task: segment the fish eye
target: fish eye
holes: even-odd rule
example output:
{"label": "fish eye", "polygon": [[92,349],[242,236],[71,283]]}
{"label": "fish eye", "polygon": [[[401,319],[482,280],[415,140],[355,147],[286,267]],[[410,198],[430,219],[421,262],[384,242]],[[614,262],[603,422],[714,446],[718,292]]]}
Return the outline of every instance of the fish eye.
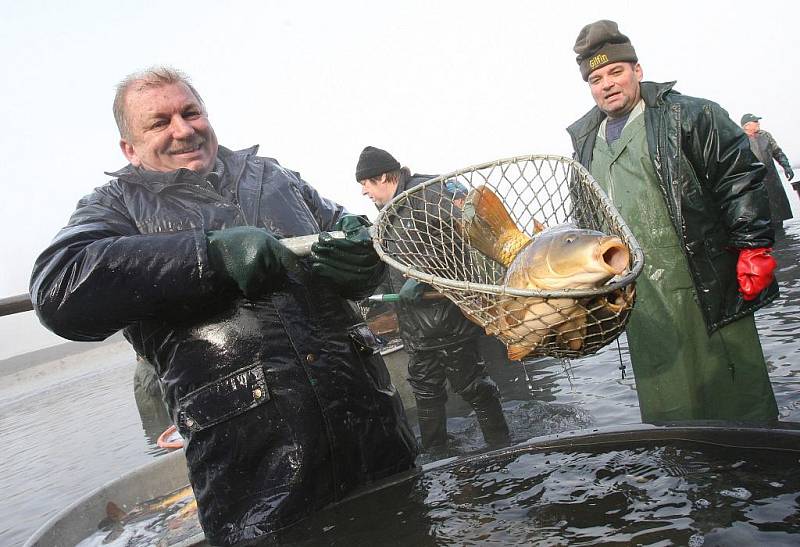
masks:
{"label": "fish eye", "polygon": [[565,238],[565,243],[572,243],[575,241],[575,237],[573,236],[569,236]]}

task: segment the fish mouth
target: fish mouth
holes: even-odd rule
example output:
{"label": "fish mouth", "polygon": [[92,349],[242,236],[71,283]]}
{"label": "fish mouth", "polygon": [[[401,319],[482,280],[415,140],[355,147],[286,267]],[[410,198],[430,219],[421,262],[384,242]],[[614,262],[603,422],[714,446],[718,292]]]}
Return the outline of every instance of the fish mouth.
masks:
{"label": "fish mouth", "polygon": [[615,237],[606,240],[601,243],[597,251],[599,262],[607,271],[613,275],[619,275],[625,272],[628,268],[630,257],[628,249],[619,238]]}

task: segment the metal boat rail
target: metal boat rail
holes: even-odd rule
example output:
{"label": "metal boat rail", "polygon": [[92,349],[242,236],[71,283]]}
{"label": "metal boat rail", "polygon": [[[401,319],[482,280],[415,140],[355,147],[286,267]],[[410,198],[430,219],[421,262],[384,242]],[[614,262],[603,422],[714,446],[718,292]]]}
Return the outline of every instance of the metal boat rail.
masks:
{"label": "metal boat rail", "polygon": [[18,295],[4,298],[0,298],[0,316],[4,316],[33,310],[32,302],[28,293]]}

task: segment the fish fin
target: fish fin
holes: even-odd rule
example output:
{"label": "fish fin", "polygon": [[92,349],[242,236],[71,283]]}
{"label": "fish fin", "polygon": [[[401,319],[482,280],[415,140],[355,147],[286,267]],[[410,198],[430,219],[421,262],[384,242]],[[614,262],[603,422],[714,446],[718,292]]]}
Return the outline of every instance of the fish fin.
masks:
{"label": "fish fin", "polygon": [[121,522],[128,514],[115,503],[113,501],[109,501],[106,505],[106,515],[109,520],[117,522]]}
{"label": "fish fin", "polygon": [[507,354],[509,359],[515,361],[519,361],[521,360],[535,349],[527,346],[517,345],[509,345],[507,348]]}
{"label": "fish fin", "polygon": [[507,267],[509,266],[520,250],[530,242],[531,238],[520,231],[500,199],[492,190],[485,185],[480,185],[470,191],[465,201],[463,216],[463,228],[469,239],[469,244],[480,252]]}
{"label": "fish fin", "polygon": [[578,332],[572,331],[562,336],[562,344],[566,345],[569,349],[575,351],[579,350],[583,347],[585,332]]}
{"label": "fish fin", "polygon": [[634,293],[634,288],[630,285],[622,289],[618,289],[610,293],[604,297],[601,302],[604,309],[614,315],[619,315],[621,312],[630,307],[633,301]]}
{"label": "fish fin", "polygon": [[570,349],[574,351],[577,351],[581,349],[583,345],[583,339],[581,338],[577,338],[569,340],[567,344]]}
{"label": "fish fin", "polygon": [[546,226],[542,223],[535,219],[533,220],[534,226],[534,233],[537,234],[540,232],[545,230]]}
{"label": "fish fin", "polygon": [[486,334],[492,336],[499,336],[500,334],[506,327],[504,319],[505,312],[504,311],[504,303],[501,301],[489,307],[485,310],[491,318],[484,327]]}

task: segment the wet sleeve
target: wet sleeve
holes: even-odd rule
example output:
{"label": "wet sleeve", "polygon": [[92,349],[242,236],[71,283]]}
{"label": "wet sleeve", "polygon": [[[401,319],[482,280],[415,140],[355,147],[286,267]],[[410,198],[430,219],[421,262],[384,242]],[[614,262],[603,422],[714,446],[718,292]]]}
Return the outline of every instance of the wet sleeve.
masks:
{"label": "wet sleeve", "polygon": [[769,132],[763,132],[767,135],[770,156],[782,167],[784,171],[791,171],[791,165],[788,159],[776,141]]}
{"label": "wet sleeve", "polygon": [[293,172],[296,177],[299,189],[304,201],[311,211],[320,227],[321,231],[329,231],[334,229],[334,226],[341,216],[347,213],[347,210],[342,206],[329,199],[322,197],[315,188],[301,178],[298,172]]}
{"label": "wet sleeve", "polygon": [[36,260],[31,277],[30,292],[34,308],[40,320],[48,329],[65,338],[82,341],[99,341],[137,321],[152,319],[189,317],[206,303],[213,291],[214,277],[208,267],[205,234],[199,230],[147,235],[142,234],[120,206],[96,193],[81,200],[68,223]]}
{"label": "wet sleeve", "polygon": [[747,136],[719,105],[708,101],[698,108],[695,118],[688,125],[690,133],[682,135],[683,142],[690,144],[683,148],[698,179],[709,188],[718,206],[729,235],[729,246],[736,248],[755,248],[772,246],[775,234],[770,226],[769,203],[763,181],[765,168],[753,154]]}

